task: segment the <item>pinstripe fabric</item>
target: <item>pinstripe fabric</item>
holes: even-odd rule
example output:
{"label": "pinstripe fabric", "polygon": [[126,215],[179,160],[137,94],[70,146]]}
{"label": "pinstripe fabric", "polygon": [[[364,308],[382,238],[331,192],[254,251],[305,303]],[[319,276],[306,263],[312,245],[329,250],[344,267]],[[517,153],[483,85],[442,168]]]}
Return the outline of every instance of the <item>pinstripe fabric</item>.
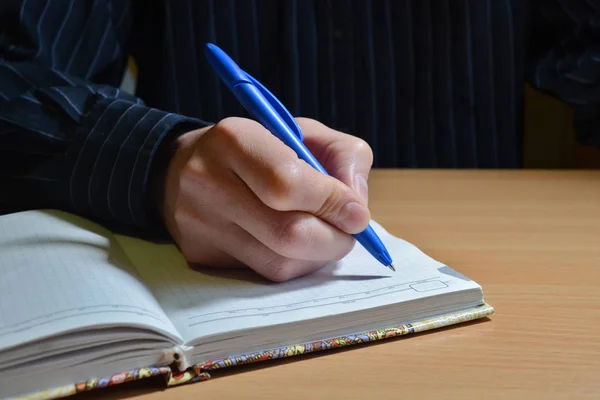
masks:
{"label": "pinstripe fabric", "polygon": [[[131,0],[3,0],[0,5],[0,207],[3,212],[27,208],[53,207],[75,212],[117,229],[131,228],[147,230],[157,227],[147,204],[152,203],[149,186],[165,163],[155,164],[165,139],[231,115],[246,116],[234,97],[224,89],[204,59],[202,45],[209,40],[219,45],[284,101],[294,115],[316,118],[333,127],[366,139],[375,151],[375,167],[512,168],[521,166],[523,84],[525,80],[573,105],[578,135],[584,143],[600,145],[600,52],[597,40],[600,23],[600,0],[528,0],[195,0],[135,2]],[[118,90],[127,54],[134,54],[139,67],[138,91],[134,97]]]}
{"label": "pinstripe fabric", "polygon": [[2,2],[0,14],[0,26],[4,27],[0,39],[2,52],[0,64],[0,168],[1,172],[0,207],[2,212],[43,207],[63,209],[88,217],[117,229],[146,229],[158,226],[148,205],[150,171],[153,159],[159,145],[168,133],[193,129],[206,125],[199,120],[145,105],[140,98],[128,95],[117,89],[123,69],[124,49],[133,10],[128,2],[40,1],[30,0],[21,2]]}

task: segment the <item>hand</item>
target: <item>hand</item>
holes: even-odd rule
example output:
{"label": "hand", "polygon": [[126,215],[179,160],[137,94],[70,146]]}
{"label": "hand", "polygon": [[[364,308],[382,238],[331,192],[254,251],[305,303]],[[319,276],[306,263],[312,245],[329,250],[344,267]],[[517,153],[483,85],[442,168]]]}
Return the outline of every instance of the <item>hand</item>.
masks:
{"label": "hand", "polygon": [[329,262],[343,258],[354,247],[354,239],[350,234],[362,232],[369,223],[367,180],[372,163],[372,152],[368,145],[360,139],[331,129],[316,121],[307,119],[297,119],[304,135],[306,145],[332,176],[319,173],[298,157],[294,152],[255,121],[241,118],[228,118],[211,127],[189,132],[178,139],[178,147],[167,172],[163,205],[163,216],[167,229],[189,262],[211,267],[236,267],[246,265],[270,280],[281,282],[309,273]]}

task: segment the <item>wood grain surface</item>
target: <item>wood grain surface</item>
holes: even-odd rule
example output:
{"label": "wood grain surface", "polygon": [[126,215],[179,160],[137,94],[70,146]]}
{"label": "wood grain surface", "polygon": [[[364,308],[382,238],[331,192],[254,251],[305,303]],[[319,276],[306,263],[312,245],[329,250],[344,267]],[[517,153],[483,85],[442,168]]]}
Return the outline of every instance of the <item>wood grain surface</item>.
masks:
{"label": "wood grain surface", "polygon": [[496,313],[486,320],[457,327],[344,350],[241,368],[215,375],[210,381],[165,390],[144,382],[86,395],[80,398],[209,399],[293,399],[512,398],[543,399],[560,398],[600,398],[600,171],[475,171],[375,170],[370,179],[370,205],[373,217],[393,233],[413,243],[432,256],[482,284],[487,302],[495,307]]}

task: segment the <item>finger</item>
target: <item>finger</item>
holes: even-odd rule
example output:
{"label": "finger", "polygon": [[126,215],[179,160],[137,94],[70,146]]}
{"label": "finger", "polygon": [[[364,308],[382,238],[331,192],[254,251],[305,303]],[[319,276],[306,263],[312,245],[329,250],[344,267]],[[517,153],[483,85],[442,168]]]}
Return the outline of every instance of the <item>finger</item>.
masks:
{"label": "finger", "polygon": [[205,216],[204,220],[218,214],[221,221],[232,221],[253,236],[270,249],[283,257],[300,260],[327,261],[339,260],[349,253],[354,245],[354,239],[350,236],[320,219],[308,213],[293,211],[277,211],[264,204],[246,185],[238,176],[230,172],[217,177],[220,185],[228,190],[211,190],[213,203],[218,204],[218,208],[211,209],[211,216]]}
{"label": "finger", "polygon": [[373,161],[373,153],[368,143],[360,138],[337,131],[313,119],[298,118],[297,121],[304,135],[304,143],[330,174],[354,189],[367,204],[368,202],[368,179]]}
{"label": "finger", "polygon": [[354,245],[354,239],[350,236],[317,217],[305,212],[274,210],[263,203],[240,179],[239,184],[235,186],[241,190],[235,197],[235,201],[230,201],[234,198],[223,199],[224,209],[233,221],[273,251],[287,258],[318,261],[329,260],[339,260],[349,253]]}
{"label": "finger", "polygon": [[[221,249],[215,246],[214,241],[214,236],[217,230],[212,224],[211,218],[207,218],[200,215],[192,209],[182,209],[178,211],[178,219],[179,223],[178,232],[178,246],[187,261],[198,266],[214,268],[237,268],[244,267],[243,263]],[[213,215],[212,220],[216,220]]]}
{"label": "finger", "polygon": [[[274,252],[237,225],[233,224],[226,229],[213,228],[203,229],[201,241],[210,241],[211,245],[216,246],[219,252],[212,251],[208,253],[198,254],[198,259],[189,261],[205,266],[236,266],[240,264],[245,265],[267,279],[277,282],[282,282],[311,273],[327,263],[327,261],[309,260],[295,260],[284,257]],[[233,263],[224,260],[235,259]],[[223,254],[227,256],[222,258]]]}
{"label": "finger", "polygon": [[257,123],[245,123],[243,119],[233,119],[219,123],[215,134],[220,136],[222,140],[215,140],[215,151],[221,154],[229,154],[228,158],[224,160],[261,201],[271,208],[280,211],[304,211],[312,214],[347,233],[358,233],[365,229],[368,224],[370,216],[366,205],[354,191],[337,179],[320,173],[301,160],[285,145]]}
{"label": "finger", "polygon": [[270,280],[277,282],[287,281],[310,273],[318,269],[326,264],[328,260],[296,260],[282,256],[267,247],[243,229],[237,227],[237,229],[232,229],[223,237],[227,239],[223,245],[226,250],[236,258],[242,261],[257,273]]}

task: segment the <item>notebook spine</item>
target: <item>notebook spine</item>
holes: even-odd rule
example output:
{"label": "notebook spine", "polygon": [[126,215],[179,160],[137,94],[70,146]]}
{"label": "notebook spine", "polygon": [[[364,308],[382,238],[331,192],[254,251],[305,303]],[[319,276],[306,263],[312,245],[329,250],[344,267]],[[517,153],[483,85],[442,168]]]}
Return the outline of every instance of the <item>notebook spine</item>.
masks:
{"label": "notebook spine", "polygon": [[180,371],[184,371],[191,367],[192,365],[189,360],[190,360],[190,353],[193,347],[188,346],[180,345],[174,347],[171,353],[171,358],[176,368]]}

